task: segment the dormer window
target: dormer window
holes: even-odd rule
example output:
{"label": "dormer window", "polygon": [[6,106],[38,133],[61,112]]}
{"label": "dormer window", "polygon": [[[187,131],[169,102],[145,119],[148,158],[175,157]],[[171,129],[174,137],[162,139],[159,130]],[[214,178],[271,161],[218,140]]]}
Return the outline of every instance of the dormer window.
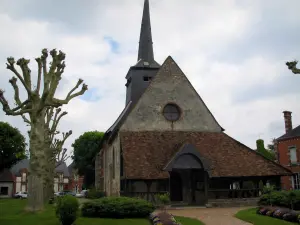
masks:
{"label": "dormer window", "polygon": [[148,76],[144,76],[143,79],[145,81],[151,81],[152,77]]}

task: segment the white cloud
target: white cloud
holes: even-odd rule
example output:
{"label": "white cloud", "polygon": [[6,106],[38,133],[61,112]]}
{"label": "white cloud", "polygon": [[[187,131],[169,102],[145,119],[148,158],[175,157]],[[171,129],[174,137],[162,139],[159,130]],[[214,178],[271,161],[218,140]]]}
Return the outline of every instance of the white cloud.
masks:
{"label": "white cloud", "polygon": [[[273,137],[281,135],[284,131],[281,111],[286,110],[293,111],[294,126],[300,123],[299,92],[245,102],[234,102],[235,96],[243,94],[243,90],[263,83],[271,83],[281,76],[295,76],[284,66],[284,60],[296,58],[300,58],[300,49],[299,45],[286,52],[277,60],[258,51],[252,56],[247,56],[235,49],[239,54],[234,57],[244,59],[238,63],[225,61],[227,54],[231,54],[230,50],[224,54],[223,50],[237,43],[263,32],[256,27],[264,23],[265,15],[282,19],[291,32],[295,32],[300,23],[296,5],[300,3],[295,0],[293,8],[273,0],[271,5],[260,1],[236,1],[232,0],[216,1],[200,1],[194,0],[182,1],[164,0],[166,1],[152,0],[150,4],[154,46],[156,59],[161,63],[169,54],[173,57],[188,77],[226,132],[245,144],[255,147],[255,141],[260,135],[267,142]],[[62,49],[67,55],[66,62],[67,68],[57,95],[63,97],[76,83],[78,78],[83,78],[94,95],[99,97],[98,101],[88,102],[78,98],[63,108],[69,112],[59,127],[63,131],[73,130],[73,134],[65,146],[71,150],[71,143],[83,132],[93,130],[105,131],[117,118],[125,104],[125,76],[130,66],[136,62],[138,41],[142,10],[142,1],[138,0],[115,1],[74,4],[72,8],[69,4],[59,11],[52,10],[54,15],[38,14],[36,10],[26,12],[16,8],[23,5],[13,5],[17,10],[0,11],[0,24],[2,33],[0,37],[0,62],[4,65],[0,67],[0,86],[6,90],[6,95],[11,102],[13,93],[7,81],[13,75],[6,70],[4,64],[7,56],[23,57],[30,58],[32,71],[37,71],[34,59],[44,47]],[[7,121],[20,128],[25,135],[26,128],[21,119],[6,116],[0,111],[0,120]],[[108,42],[103,39],[109,35],[120,44],[119,54],[114,54]],[[269,129],[271,123],[282,123],[282,132]],[[268,33],[269,26],[264,27],[264,33]],[[253,41],[247,48],[256,47]],[[271,46],[275,55],[277,46]],[[81,10],[90,12],[83,15]],[[289,47],[290,43],[282,42]]]}

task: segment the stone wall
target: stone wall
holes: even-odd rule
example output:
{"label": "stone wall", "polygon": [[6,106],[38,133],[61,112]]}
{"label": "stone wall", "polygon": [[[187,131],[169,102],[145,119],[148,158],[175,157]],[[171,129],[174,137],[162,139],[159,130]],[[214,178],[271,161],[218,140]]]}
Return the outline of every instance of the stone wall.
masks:
{"label": "stone wall", "polygon": [[[187,78],[171,57],[168,57],[155,77],[151,82],[149,86],[139,100],[125,121],[120,130],[137,131],[160,131],[169,130],[192,131],[221,132],[221,128],[200,97]],[[162,113],[164,106],[169,103],[174,103],[180,107],[181,111],[181,116],[179,120],[173,123],[165,119]]]}
{"label": "stone wall", "polygon": [[251,206],[257,206],[259,199],[260,198],[234,198],[232,199],[209,199],[207,205],[210,207],[234,207]]}
{"label": "stone wall", "polygon": [[104,170],[104,189],[107,195],[110,196],[114,196],[119,195],[120,189],[120,141],[119,136],[117,136],[111,145],[108,146],[104,151],[104,156],[103,154],[104,160],[103,164]]}

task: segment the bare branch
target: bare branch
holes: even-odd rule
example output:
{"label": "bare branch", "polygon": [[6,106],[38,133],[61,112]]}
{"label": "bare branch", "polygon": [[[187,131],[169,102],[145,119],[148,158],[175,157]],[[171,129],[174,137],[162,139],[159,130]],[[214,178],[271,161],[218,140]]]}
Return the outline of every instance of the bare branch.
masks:
{"label": "bare branch", "polygon": [[42,68],[42,63],[41,58],[37,58],[35,59],[38,64],[38,73],[37,86],[35,91],[38,93],[39,93],[41,84],[41,80]]}
{"label": "bare branch", "polygon": [[23,119],[24,122],[30,125],[31,125],[31,121],[28,119],[27,119],[25,115],[21,115]]}
{"label": "bare branch", "polygon": [[6,63],[7,67],[7,69],[11,70],[18,78],[20,80],[27,92],[29,95],[31,92],[30,87],[28,86],[23,78],[20,74],[15,68],[14,65],[15,65],[15,61],[13,57],[9,57],[8,59],[7,57],[7,62],[9,63]]}
{"label": "bare branch", "polygon": [[286,61],[286,65],[287,65],[289,70],[290,70],[295,74],[300,74],[300,69],[297,68],[297,65],[298,61],[294,60],[295,61],[287,62]]}
{"label": "bare branch", "polygon": [[14,89],[14,98],[17,105],[20,106],[22,104],[19,96],[19,89],[17,83],[17,79],[16,77],[12,77],[9,81],[13,87]]}
{"label": "bare branch", "polygon": [[5,97],[4,96],[4,91],[0,89],[0,103],[1,103],[3,107],[3,111],[7,114],[5,115],[14,115],[12,116],[22,115],[26,113],[30,113],[32,110],[27,107],[29,103],[28,99],[15,108],[11,109]]}
{"label": "bare branch", "polygon": [[58,107],[59,106],[63,105],[64,104],[68,104],[70,100],[71,100],[76,97],[84,94],[87,89],[88,91],[88,86],[85,84],[83,84],[81,90],[73,94],[73,93],[83,82],[83,80],[81,79],[79,79],[76,85],[67,95],[67,97],[63,100],[58,99],[54,98],[52,100],[54,105]]}
{"label": "bare branch", "polygon": [[22,71],[23,75],[23,76],[25,83],[30,90],[31,92],[31,71],[28,66],[28,65],[30,61],[30,60],[23,58],[22,58],[17,61],[17,65],[19,65]]}

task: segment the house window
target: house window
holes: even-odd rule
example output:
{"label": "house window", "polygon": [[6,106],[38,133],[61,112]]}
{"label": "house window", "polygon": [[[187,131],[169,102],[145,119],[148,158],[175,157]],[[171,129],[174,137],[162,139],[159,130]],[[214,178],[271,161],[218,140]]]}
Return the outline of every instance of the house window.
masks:
{"label": "house window", "polygon": [[1,187],[0,191],[0,195],[8,195],[8,187]]}
{"label": "house window", "polygon": [[115,148],[113,148],[113,155],[112,158],[113,156],[112,160],[113,162],[112,169],[112,178],[115,179],[115,165],[116,167],[115,162]]}
{"label": "house window", "polygon": [[297,163],[297,156],[296,147],[294,146],[290,147],[289,146],[290,160],[290,161],[292,164]]}
{"label": "house window", "polygon": [[173,104],[168,104],[164,107],[163,112],[163,114],[166,120],[168,120],[174,122],[172,121],[177,121],[180,117],[180,109],[177,105]]}
{"label": "house window", "polygon": [[299,188],[300,190],[300,173],[297,173],[293,175],[293,188],[298,190]]}
{"label": "house window", "polygon": [[144,76],[143,79],[145,81],[151,81],[152,77],[148,76]]}
{"label": "house window", "polygon": [[26,173],[24,171],[22,174],[22,181],[25,182],[26,180]]}

